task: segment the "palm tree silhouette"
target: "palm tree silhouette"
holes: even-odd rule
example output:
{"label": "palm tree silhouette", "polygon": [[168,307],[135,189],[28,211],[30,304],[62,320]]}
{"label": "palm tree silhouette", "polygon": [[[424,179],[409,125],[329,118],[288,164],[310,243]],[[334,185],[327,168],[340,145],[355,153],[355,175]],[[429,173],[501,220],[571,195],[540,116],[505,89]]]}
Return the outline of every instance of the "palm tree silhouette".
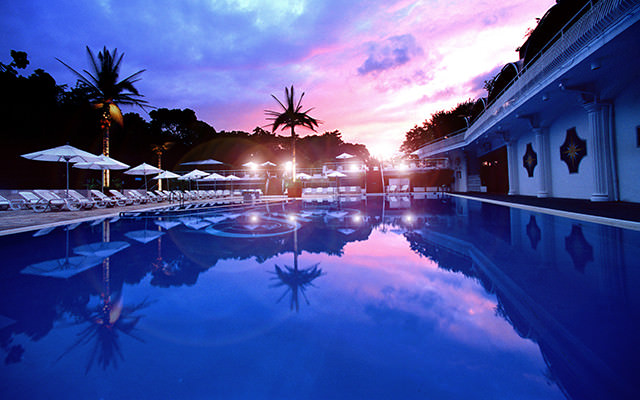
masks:
{"label": "palm tree silhouette", "polygon": [[[151,150],[157,155],[158,159],[158,163],[157,167],[162,170],[162,155],[174,145],[174,142],[166,142],[162,144],[152,144],[151,146]],[[162,191],[162,179],[158,179],[158,189]]]}
{"label": "palm tree silhouette", "polygon": [[272,121],[272,133],[282,126],[282,130],[289,128],[291,129],[292,145],[292,180],[296,181],[296,165],[295,142],[295,127],[300,126],[308,128],[314,131],[320,122],[307,114],[314,108],[311,108],[305,111],[301,111],[302,108],[301,103],[305,93],[303,92],[296,105],[295,102],[294,89],[293,84],[290,89],[285,87],[285,101],[286,105],[281,102],[273,93],[272,96],[278,103],[282,107],[281,111],[266,110],[265,112],[268,116],[268,120]]}
{"label": "palm tree silhouette", "polygon": [[[105,46],[102,51],[98,52],[97,59],[87,45],[87,51],[91,62],[92,72],[83,69],[84,75],[78,72],[59,59],[56,59],[71,70],[79,79],[80,84],[86,88],[95,108],[100,111],[100,122],[103,138],[103,154],[109,156],[109,133],[112,120],[122,126],[123,122],[122,114],[118,105],[137,105],[143,109],[147,103],[133,85],[140,80],[139,76],[146,70],[138,71],[119,82],[120,66],[124,53],[118,56],[117,49],[110,52]],[[105,185],[109,186],[109,170],[103,170]]]}

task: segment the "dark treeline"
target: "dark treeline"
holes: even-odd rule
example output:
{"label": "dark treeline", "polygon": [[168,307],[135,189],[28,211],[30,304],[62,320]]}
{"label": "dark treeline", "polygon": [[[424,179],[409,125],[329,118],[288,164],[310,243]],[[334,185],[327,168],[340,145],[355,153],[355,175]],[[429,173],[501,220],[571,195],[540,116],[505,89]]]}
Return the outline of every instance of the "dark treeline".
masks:
{"label": "dark treeline", "polygon": [[[0,189],[33,188],[60,188],[65,186],[65,163],[52,163],[27,160],[18,155],[66,144],[97,154],[102,152],[102,140],[99,111],[92,106],[85,88],[81,85],[74,87],[58,85],[53,77],[42,69],[36,69],[28,76],[22,75],[29,62],[25,52],[11,51],[12,62],[8,64],[0,63],[0,85],[2,92],[0,107],[2,145],[0,149]],[[180,164],[184,162],[212,158],[226,163],[225,168],[238,168],[247,161],[283,163],[291,158],[291,139],[287,130],[283,135],[271,133],[268,127],[257,126],[252,132],[236,131],[217,131],[207,123],[199,120],[193,110],[158,108],[150,111],[147,119],[134,112],[124,114],[124,125],[112,124],[110,136],[112,157],[133,166],[146,162],[157,167],[160,153],[163,169],[175,170],[188,169]],[[364,145],[344,143],[339,130],[297,138],[296,144],[297,162],[300,167],[320,167],[322,163],[344,152],[368,159],[370,154]],[[71,187],[83,188],[90,182],[98,184],[100,172],[71,169]],[[115,187],[122,178],[128,187],[135,185],[132,177],[115,172]]]}

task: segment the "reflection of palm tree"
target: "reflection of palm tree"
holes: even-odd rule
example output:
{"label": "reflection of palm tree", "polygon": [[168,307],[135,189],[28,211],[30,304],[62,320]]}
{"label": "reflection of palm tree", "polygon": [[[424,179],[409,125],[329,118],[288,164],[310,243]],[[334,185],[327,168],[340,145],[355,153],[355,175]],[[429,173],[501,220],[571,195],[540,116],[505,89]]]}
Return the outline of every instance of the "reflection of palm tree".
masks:
{"label": "reflection of palm tree", "polygon": [[[101,114],[100,122],[103,136],[103,154],[109,156],[109,133],[111,122],[114,121],[121,125],[123,121],[122,114],[117,104],[126,105],[137,105],[143,108],[147,104],[134,86],[143,70],[137,72],[118,82],[120,70],[120,64],[124,55],[118,56],[116,48],[111,52],[104,47],[102,51],[98,52],[97,59],[88,47],[87,48],[93,71],[84,70],[85,75],[78,72],[60,60],[58,60],[78,76],[80,82],[88,91],[90,97]],[[105,185],[109,187],[109,170],[104,170]]]}
{"label": "reflection of palm tree", "polygon": [[[85,371],[88,372],[96,359],[104,370],[110,365],[117,366],[117,355],[122,361],[123,357],[118,340],[121,332],[139,341],[143,341],[132,333],[141,317],[133,314],[151,304],[146,299],[137,305],[124,307],[121,290],[119,290],[113,295],[111,290],[110,271],[110,258],[106,257],[102,264],[102,288],[100,305],[92,309],[82,309],[79,314],[80,318],[79,323],[90,323],[87,327],[78,334],[79,338],[60,356],[58,360],[78,346],[87,344],[95,340]],[[103,221],[103,242],[110,242],[110,229],[108,221]]]}
{"label": "reflection of palm tree", "polygon": [[313,286],[313,280],[323,275],[322,269],[318,267],[319,262],[306,269],[298,269],[298,262],[297,239],[297,229],[293,231],[294,239],[294,264],[293,268],[285,265],[283,269],[275,264],[275,272],[276,276],[274,279],[280,280],[273,287],[287,286],[288,288],[278,300],[279,303],[290,291],[291,293],[290,309],[299,311],[299,294],[301,292],[307,304],[309,304],[305,291],[308,286]]}
{"label": "reflection of palm tree", "polygon": [[320,122],[307,114],[313,109],[301,111],[301,102],[304,96],[304,91],[299,99],[297,105],[295,102],[293,85],[290,90],[285,87],[285,98],[286,106],[272,94],[272,96],[278,103],[282,107],[282,111],[275,111],[267,110],[266,113],[269,117],[268,119],[272,121],[272,132],[276,131],[282,125],[282,129],[291,128],[292,146],[292,179],[296,181],[296,167],[295,144],[295,126],[299,126],[306,127],[315,131],[315,127],[317,127]]}

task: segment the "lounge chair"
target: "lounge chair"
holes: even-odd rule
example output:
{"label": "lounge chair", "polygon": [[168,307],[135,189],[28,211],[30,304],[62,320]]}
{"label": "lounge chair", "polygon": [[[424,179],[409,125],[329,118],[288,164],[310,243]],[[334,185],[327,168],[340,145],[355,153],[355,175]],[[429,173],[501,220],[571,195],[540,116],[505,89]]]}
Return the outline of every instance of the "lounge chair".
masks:
{"label": "lounge chair", "polygon": [[408,193],[409,191],[409,185],[406,184],[401,187],[400,192],[404,193]]}
{"label": "lounge chair", "polygon": [[24,200],[11,200],[7,199],[2,196],[0,196],[0,210],[6,210],[10,209],[15,210],[21,209],[24,204]]}
{"label": "lounge chair", "polygon": [[56,209],[72,211],[76,211],[81,209],[82,207],[81,203],[77,200],[71,197],[67,198],[63,198],[58,195],[54,192],[50,190],[34,190],[34,193],[38,196],[49,202],[51,209]]}
{"label": "lounge chair", "polygon": [[397,185],[390,185],[388,188],[388,192],[391,193],[395,193],[397,190]]}
{"label": "lounge chair", "polygon": [[20,191],[19,194],[24,200],[24,205],[27,209],[31,209],[36,212],[43,212],[49,210],[51,206],[49,202],[35,195],[34,193],[26,191]]}
{"label": "lounge chair", "polygon": [[146,204],[153,200],[135,190],[124,190],[124,195],[135,199],[138,199],[141,204]]}
{"label": "lounge chair", "polygon": [[109,192],[113,198],[120,200],[124,200],[126,203],[126,205],[139,204],[141,202],[138,198],[134,198],[126,195],[114,189],[110,189]]}
{"label": "lounge chair", "polygon": [[121,206],[125,206],[127,201],[123,200],[119,200],[111,197],[109,197],[100,191],[93,189],[89,191],[89,192],[92,199],[104,202],[104,204],[108,207],[112,207],[116,205]]}
{"label": "lounge chair", "polygon": [[106,204],[102,201],[98,206],[98,201],[91,199],[85,197],[78,192],[74,190],[69,190],[68,193],[71,198],[78,200],[82,208],[87,209],[92,209],[93,207],[100,208],[105,208]]}

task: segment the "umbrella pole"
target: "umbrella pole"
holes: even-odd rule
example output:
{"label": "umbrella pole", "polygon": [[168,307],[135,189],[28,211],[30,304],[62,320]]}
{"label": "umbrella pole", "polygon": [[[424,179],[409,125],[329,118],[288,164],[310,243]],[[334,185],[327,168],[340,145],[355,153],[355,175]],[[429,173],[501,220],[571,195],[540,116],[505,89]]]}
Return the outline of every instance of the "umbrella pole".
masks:
{"label": "umbrella pole", "polygon": [[66,196],[68,199],[69,181],[69,159],[66,159]]}

